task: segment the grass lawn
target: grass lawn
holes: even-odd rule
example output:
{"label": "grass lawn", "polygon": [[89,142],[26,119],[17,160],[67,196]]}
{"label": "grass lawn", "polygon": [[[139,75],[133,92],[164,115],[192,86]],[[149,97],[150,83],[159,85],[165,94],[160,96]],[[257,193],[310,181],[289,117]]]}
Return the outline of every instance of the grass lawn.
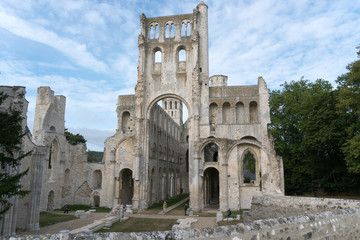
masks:
{"label": "grass lawn", "polygon": [[140,218],[129,218],[127,221],[114,223],[109,229],[102,229],[96,232],[141,232],[156,231],[160,231],[171,230],[173,225],[176,224],[177,219],[160,219]]}
{"label": "grass lawn", "polygon": [[72,215],[54,214],[46,212],[41,212],[40,214],[39,223],[40,227],[43,227],[61,222],[63,222],[71,220],[78,219],[78,218]]}
{"label": "grass lawn", "polygon": [[[166,200],[167,206],[168,207],[169,207],[177,203],[185,198],[189,196],[189,194],[180,194],[182,195],[178,195],[172,198]],[[154,209],[158,209],[159,211],[162,210],[163,206],[163,202],[158,202],[160,203],[156,203],[152,205],[147,209],[149,210]]]}
{"label": "grass lawn", "polygon": [[[91,209],[95,209],[97,213],[98,212],[110,212],[111,210],[110,208],[104,207],[93,207],[89,205],[69,205],[69,211],[72,211],[83,210],[87,211]],[[64,206],[60,209],[56,209],[55,211],[64,211]]]}

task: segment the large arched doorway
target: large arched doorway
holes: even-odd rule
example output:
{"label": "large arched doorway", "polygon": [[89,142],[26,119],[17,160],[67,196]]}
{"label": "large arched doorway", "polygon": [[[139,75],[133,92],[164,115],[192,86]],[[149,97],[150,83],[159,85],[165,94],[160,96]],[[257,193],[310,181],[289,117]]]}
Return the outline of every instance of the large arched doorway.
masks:
{"label": "large arched doorway", "polygon": [[204,206],[217,206],[219,203],[219,173],[217,169],[213,167],[208,167],[204,172],[203,188],[204,198]]}
{"label": "large arched doorway", "polygon": [[119,203],[122,204],[132,204],[133,193],[134,187],[134,182],[132,176],[132,172],[131,170],[126,168],[126,169],[121,170],[119,176]]}
{"label": "large arched doorway", "polygon": [[187,193],[189,188],[182,186],[182,183],[188,183],[189,169],[189,159],[188,155],[189,143],[187,136],[189,136],[189,127],[188,117],[189,113],[187,108],[187,104],[178,96],[172,95],[173,96],[159,97],[150,104],[148,109],[147,136],[148,165],[147,178],[148,185],[147,198],[149,205],[179,194],[180,192]]}

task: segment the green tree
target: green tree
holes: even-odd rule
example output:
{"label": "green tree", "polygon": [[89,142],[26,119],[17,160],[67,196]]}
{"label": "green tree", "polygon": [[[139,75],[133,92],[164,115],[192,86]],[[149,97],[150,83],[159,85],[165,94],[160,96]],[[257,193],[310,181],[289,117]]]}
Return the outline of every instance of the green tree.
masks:
{"label": "green tree", "polygon": [[[20,179],[27,174],[27,170],[19,173],[17,170],[21,162],[21,160],[31,153],[31,151],[22,155],[20,152],[20,145],[22,141],[23,134],[21,112],[14,109],[9,109],[9,111],[0,111],[0,219],[12,205],[10,199],[16,195],[22,196],[26,195],[28,191],[21,190],[21,186]],[[0,106],[8,96],[0,91]]]}
{"label": "green tree", "polygon": [[[343,145],[342,150],[344,151],[345,159],[349,172],[360,174],[360,106],[360,60],[358,60],[347,65],[348,72],[338,77],[337,81],[338,85],[339,92],[338,99],[338,109],[339,113],[346,116],[349,120],[346,130],[347,136],[347,141]],[[357,54],[360,59],[360,57],[360,51],[358,51]],[[360,46],[356,48],[360,50]]]}
{"label": "green tree", "polygon": [[309,192],[316,186],[320,186],[328,192],[335,191],[345,191],[354,186],[354,181],[355,176],[347,174],[346,167],[340,147],[345,142],[346,136],[344,129],[349,120],[342,115],[339,115],[336,109],[338,91],[332,89],[331,84],[326,81],[320,79],[313,83],[303,79],[299,81],[285,82],[282,90],[272,91],[270,95],[270,102],[271,118],[272,122],[269,126],[269,131],[274,136],[275,149],[277,153],[283,157],[284,165],[285,185],[286,193],[289,194]]}
{"label": "green tree", "polygon": [[67,130],[69,129],[65,129],[64,134],[68,142],[73,145],[81,144],[85,144],[87,141],[83,136],[77,133],[78,134],[72,134],[72,133]]}

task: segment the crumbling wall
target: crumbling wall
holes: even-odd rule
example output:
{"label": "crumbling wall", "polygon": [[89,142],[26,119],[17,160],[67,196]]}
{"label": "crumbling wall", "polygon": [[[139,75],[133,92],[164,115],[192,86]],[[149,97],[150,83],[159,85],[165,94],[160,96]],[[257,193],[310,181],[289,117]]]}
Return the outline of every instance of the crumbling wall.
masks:
{"label": "crumbling wall", "polygon": [[360,239],[360,232],[359,228],[360,218],[360,211],[356,208],[343,210],[323,212],[293,217],[272,219],[258,220],[248,224],[242,224],[212,228],[194,229],[178,229],[174,231],[125,233],[121,232],[88,234],[56,234],[25,236],[14,236],[11,240],[40,239],[51,239],[55,240],[66,239],[92,239],[96,240],[105,239],[109,240],[116,239],[209,239],[230,239],[234,240],[247,239],[284,239],[288,240],[301,239]]}
{"label": "crumbling wall", "polygon": [[294,216],[317,212],[332,211],[355,208],[360,208],[360,201],[356,200],[337,199],[325,198],[297,197],[287,196],[254,195],[252,200],[251,211],[251,219],[254,220],[270,218]]}

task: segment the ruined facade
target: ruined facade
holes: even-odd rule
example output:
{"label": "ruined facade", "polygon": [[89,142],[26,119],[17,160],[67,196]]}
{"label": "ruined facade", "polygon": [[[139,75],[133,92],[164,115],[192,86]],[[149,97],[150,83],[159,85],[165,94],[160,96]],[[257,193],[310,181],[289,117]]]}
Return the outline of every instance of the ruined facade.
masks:
{"label": "ruined facade", "polygon": [[[135,90],[135,95],[119,96],[117,107],[118,119],[118,128],[116,134],[105,141],[104,174],[103,204],[109,206],[121,202],[121,190],[126,185],[128,193],[132,193],[133,209],[146,209],[149,205],[181,192],[189,191],[191,206],[197,212],[210,205],[219,205],[220,210],[249,208],[252,196],[259,193],[284,195],[282,159],[274,153],[271,137],[267,133],[267,124],[271,122],[268,101],[268,91],[265,81],[259,76],[258,85],[250,86],[227,86],[227,77],[220,75],[209,77],[208,52],[208,29],[207,6],[202,1],[191,14],[148,18],[144,14],[140,17],[141,29],[138,39],[139,55],[138,80]],[[132,177],[124,186],[122,178],[122,171],[128,171]],[[183,122],[183,106],[188,110],[188,120]]]}
{"label": "ruined facade", "polygon": [[[34,170],[24,181],[24,188],[36,189],[28,199],[28,209],[35,206],[32,211],[36,212],[60,208],[66,204],[88,204],[98,206],[112,207],[117,204],[132,204],[133,209],[143,210],[152,204],[182,193],[190,193],[190,204],[194,211],[200,211],[209,206],[214,206],[221,210],[250,208],[252,195],[257,194],[284,195],[284,185],[282,159],[275,154],[272,140],[267,131],[267,126],[270,122],[270,112],[268,103],[269,91],[264,80],[259,76],[257,85],[247,86],[227,86],[227,77],[223,75],[209,76],[208,51],[208,28],[207,5],[202,2],[189,14],[151,18],[147,18],[144,14],[140,16],[141,31],[138,38],[139,57],[138,62],[138,79],[134,95],[119,96],[116,109],[118,120],[117,133],[105,140],[104,155],[102,163],[88,163],[85,145],[69,145],[64,135],[64,118],[66,101],[64,96],[56,96],[49,87],[42,87],[38,89],[33,132],[23,144],[29,149],[39,149],[33,153],[33,161],[24,162]],[[35,215],[30,212],[28,218]]]}
{"label": "ruined facade", "polygon": [[47,147],[34,144],[31,140],[31,134],[28,130],[27,125],[27,116],[28,102],[25,98],[25,87],[18,87],[0,86],[0,91],[8,96],[0,106],[0,111],[4,112],[13,109],[20,111],[23,119],[21,124],[24,133],[26,133],[22,140],[19,152],[14,153],[15,158],[16,156],[33,151],[22,160],[21,164],[16,168],[7,167],[6,169],[0,169],[0,172],[6,172],[10,174],[16,174],[28,170],[28,174],[21,179],[22,189],[31,191],[26,196],[21,198],[17,197],[12,197],[10,200],[12,207],[4,214],[0,220],[0,236],[8,236],[14,234],[17,229],[21,229],[30,231],[34,231],[39,229],[40,202],[42,186],[42,165],[46,158],[47,152]]}

